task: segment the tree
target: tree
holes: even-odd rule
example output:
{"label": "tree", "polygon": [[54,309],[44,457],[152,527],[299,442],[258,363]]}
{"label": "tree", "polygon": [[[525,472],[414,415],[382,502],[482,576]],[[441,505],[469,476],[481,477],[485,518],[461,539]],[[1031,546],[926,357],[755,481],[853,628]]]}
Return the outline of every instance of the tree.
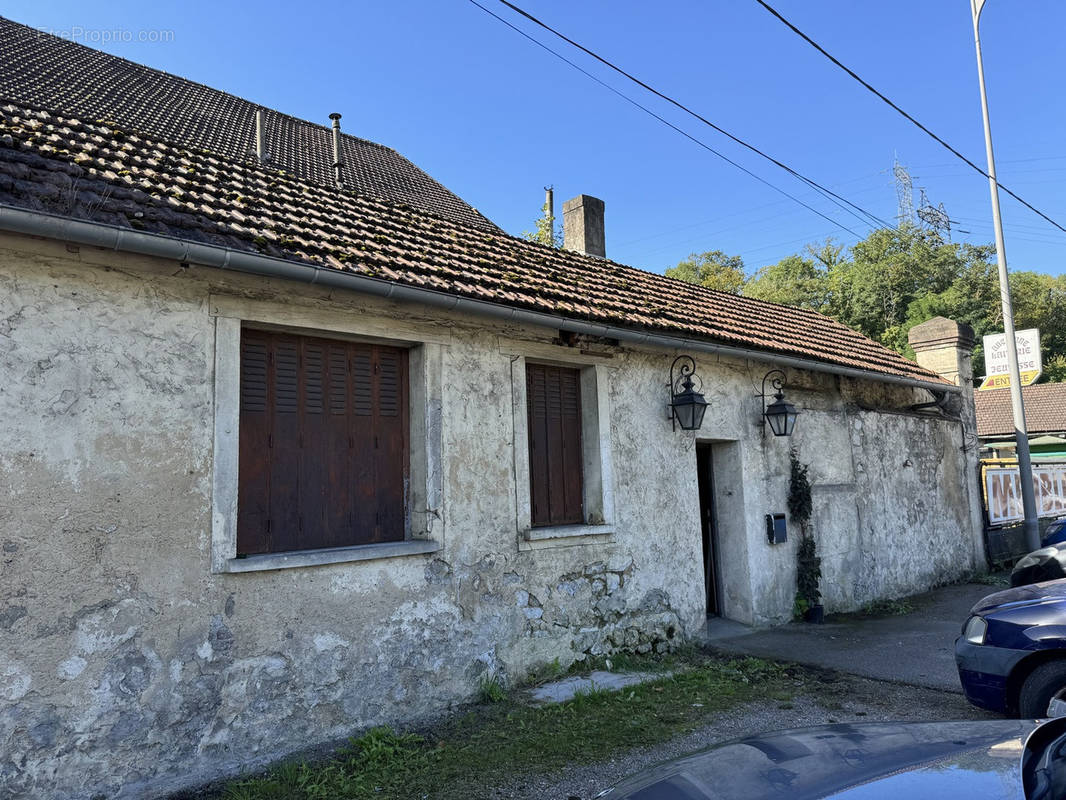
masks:
{"label": "tree", "polygon": [[[793,254],[745,279],[742,259],[715,250],[692,256],[666,272],[670,276],[718,289],[769,301],[816,310],[911,358],[915,357],[906,340],[910,327],[940,315],[971,325],[977,337],[974,359],[975,376],[985,374],[981,337],[1004,330],[994,246],[945,243],[938,234],[906,224],[898,229],[878,229],[846,251],[831,240],[807,246],[803,255]],[[1010,278],[1016,328],[1039,328],[1045,368],[1042,380],[1066,380],[1066,275],[1056,277],[1029,271],[1013,271]]]}
{"label": "tree", "polygon": [[823,311],[827,308],[829,297],[828,272],[812,259],[793,254],[775,264],[760,268],[743,287],[743,295],[772,302]]}
{"label": "tree", "polygon": [[548,206],[550,202],[546,201],[541,210],[543,214],[535,221],[536,231],[524,231],[521,236],[529,241],[536,242],[559,249],[563,246],[563,236],[561,231],[554,221],[553,210]]}
{"label": "tree", "polygon": [[836,319],[868,336],[900,351],[906,348],[907,315],[911,303],[927,295],[942,292],[949,288],[963,266],[957,245],[946,244],[936,235],[910,225],[905,225],[898,229],[878,229],[851,248],[851,261],[841,261],[832,271],[830,281],[833,300],[829,311]]}
{"label": "tree", "polygon": [[686,260],[681,262],[675,267],[665,270],[666,276],[701,285],[707,288],[739,295],[745,285],[746,277],[743,260],[738,256],[730,256],[719,250],[714,250],[698,254],[694,253]]}

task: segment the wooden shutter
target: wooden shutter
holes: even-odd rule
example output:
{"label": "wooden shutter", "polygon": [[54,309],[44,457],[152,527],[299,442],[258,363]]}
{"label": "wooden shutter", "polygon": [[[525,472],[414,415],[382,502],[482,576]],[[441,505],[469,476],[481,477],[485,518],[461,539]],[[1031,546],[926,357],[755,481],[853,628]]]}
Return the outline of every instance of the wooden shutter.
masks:
{"label": "wooden shutter", "polygon": [[238,491],[238,555],[346,546],[404,539],[408,471],[407,352],[401,349],[262,331],[242,330],[241,355],[239,486]]}
{"label": "wooden shutter", "polygon": [[527,401],[532,525],[536,526],[584,523],[583,496],[580,377],[579,370],[530,363],[527,367]]}

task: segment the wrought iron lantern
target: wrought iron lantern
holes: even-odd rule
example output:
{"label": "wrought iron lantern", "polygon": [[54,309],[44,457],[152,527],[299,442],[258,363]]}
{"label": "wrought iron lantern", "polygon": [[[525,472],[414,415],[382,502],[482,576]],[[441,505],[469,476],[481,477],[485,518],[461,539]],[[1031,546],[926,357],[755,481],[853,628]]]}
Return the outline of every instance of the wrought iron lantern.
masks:
{"label": "wrought iron lantern", "polygon": [[705,411],[708,404],[703,395],[696,389],[693,378],[699,381],[702,389],[702,382],[695,372],[695,361],[685,354],[676,358],[671,366],[669,387],[671,392],[671,400],[668,413],[675,431],[678,424],[684,430],[698,430],[701,426]]}
{"label": "wrought iron lantern", "polygon": [[[765,375],[762,382],[762,392],[761,396],[763,407],[762,419],[763,429],[768,425],[775,436],[791,436],[799,412],[793,405],[785,400],[783,390],[783,384],[786,375],[781,369],[773,369]],[[768,378],[774,391],[774,402],[766,406],[766,385]]]}

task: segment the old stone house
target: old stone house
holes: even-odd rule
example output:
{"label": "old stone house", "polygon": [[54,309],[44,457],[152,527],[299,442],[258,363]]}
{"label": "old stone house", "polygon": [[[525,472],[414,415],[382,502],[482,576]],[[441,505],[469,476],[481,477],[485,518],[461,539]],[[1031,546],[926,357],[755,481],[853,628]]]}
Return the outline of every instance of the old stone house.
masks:
{"label": "old stone house", "polygon": [[[913,337],[922,367],[815,313],[709,291],[581,252],[552,249],[513,238],[392,150],[0,19],[0,451],[0,751],[0,795],[7,797],[144,797],[238,771],[368,726],[433,714],[471,697],[485,675],[513,681],[554,658],[563,664],[619,649],[661,650],[700,632],[709,613],[756,625],[787,622],[793,610],[796,532],[771,545],[766,516],[785,512],[790,446],[809,464],[826,605],[840,611],[963,575],[982,559],[974,470],[967,331],[939,323]],[[692,357],[708,404],[699,430],[683,431],[669,417],[671,367],[679,355]],[[799,415],[791,438],[773,436],[764,424],[764,379],[773,368]],[[587,252],[602,242],[602,205],[587,199],[569,205],[571,246]]]}

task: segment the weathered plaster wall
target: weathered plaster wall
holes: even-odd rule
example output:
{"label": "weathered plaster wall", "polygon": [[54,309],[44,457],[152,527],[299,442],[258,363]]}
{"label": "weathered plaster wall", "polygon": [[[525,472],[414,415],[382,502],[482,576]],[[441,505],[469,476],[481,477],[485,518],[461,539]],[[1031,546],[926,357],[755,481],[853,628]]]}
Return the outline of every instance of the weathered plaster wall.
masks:
{"label": "weathered plaster wall", "polygon": [[[619,648],[663,650],[699,629],[704,609],[693,435],[672,431],[665,415],[665,379],[673,353],[619,349],[608,365],[615,504],[614,534],[527,544],[516,531],[511,355],[517,341],[543,348],[553,335],[303,287],[11,237],[0,239],[0,532],[0,751],[0,795],[16,797],[141,797],[250,767],[370,725],[411,720],[471,697],[486,673],[514,681],[553,658],[563,663]],[[442,548],[435,554],[244,574],[211,572],[214,342],[213,292],[297,307],[327,330],[338,312],[406,329],[423,325],[442,340],[442,503],[434,534]],[[790,376],[804,388],[789,396],[805,409],[794,442],[812,466],[828,607],[843,608],[961,574],[974,558],[952,560],[952,544],[969,536],[956,424],[848,410],[854,399],[830,377]],[[752,388],[766,368],[707,358],[700,361],[711,406],[699,437],[716,442],[724,613],[742,621],[764,623],[785,619],[791,612],[795,545],[766,545],[762,514],[785,509],[787,442],[760,437]]]}

